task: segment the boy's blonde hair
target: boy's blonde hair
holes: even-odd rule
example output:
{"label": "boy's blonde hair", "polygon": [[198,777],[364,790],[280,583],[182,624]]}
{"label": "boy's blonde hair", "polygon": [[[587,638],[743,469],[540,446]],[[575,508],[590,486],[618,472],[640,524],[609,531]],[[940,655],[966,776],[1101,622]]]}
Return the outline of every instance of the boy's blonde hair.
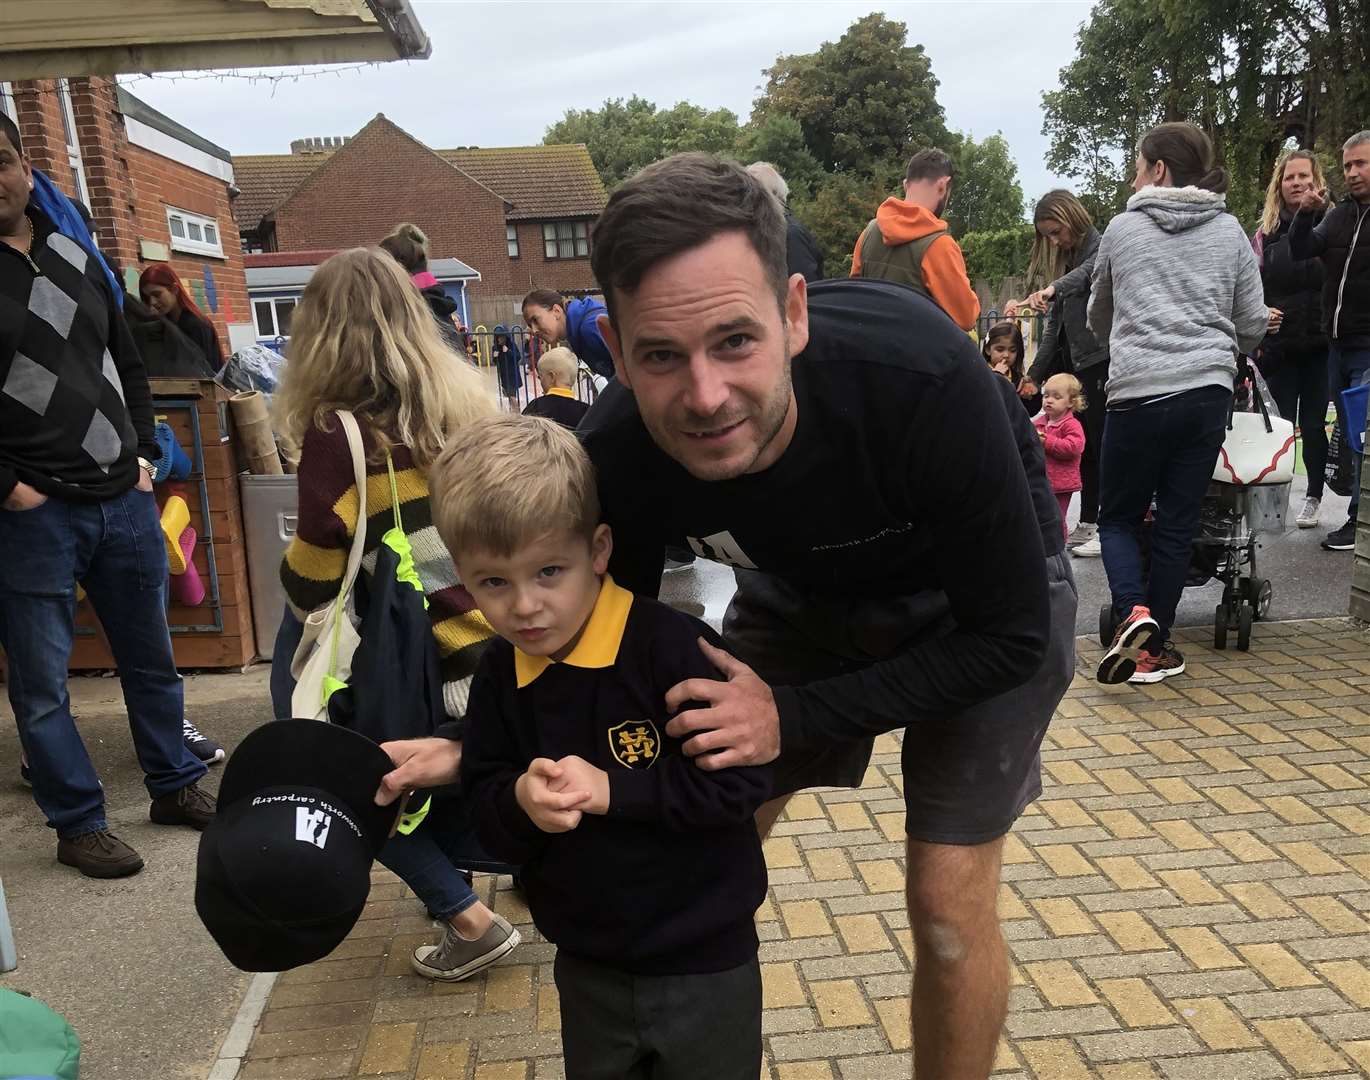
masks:
{"label": "boy's blonde hair", "polygon": [[601,519],[594,469],[585,450],[571,431],[546,418],[503,415],[468,424],[451,437],[429,472],[430,503],[435,526],[454,559],[474,550],[507,558],[549,532],[567,530],[590,541]]}
{"label": "boy's blonde hair", "polygon": [[578,358],[568,347],[561,346],[545,351],[537,362],[538,375],[545,388],[549,384],[568,388],[572,387],[579,364]]}
{"label": "boy's blonde hair", "polygon": [[1048,387],[1061,388],[1065,393],[1072,412],[1079,413],[1084,411],[1087,407],[1087,401],[1083,392],[1082,384],[1075,375],[1068,373],[1057,373],[1046,380],[1042,388],[1045,392]]}

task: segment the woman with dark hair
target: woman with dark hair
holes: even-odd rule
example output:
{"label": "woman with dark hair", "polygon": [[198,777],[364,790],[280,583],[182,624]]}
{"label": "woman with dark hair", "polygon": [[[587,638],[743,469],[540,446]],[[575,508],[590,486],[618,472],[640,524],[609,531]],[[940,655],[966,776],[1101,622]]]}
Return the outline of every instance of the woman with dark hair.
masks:
{"label": "woman with dark hair", "polygon": [[139,277],[139,293],[142,300],[155,313],[171,322],[201,350],[215,374],[224,366],[224,360],[216,330],[190,296],[176,271],[167,263],[155,263],[145,269]]}
{"label": "woman with dark hair", "polygon": [[419,227],[411,223],[402,223],[390,234],[381,240],[378,246],[394,258],[409,274],[413,283],[419,290],[437,322],[444,340],[451,348],[466,356],[465,340],[459,328],[460,317],[457,313],[458,304],[446,292],[428,267],[429,257],[428,239]]}
{"label": "woman with dark hair", "polygon": [[1092,274],[1100,239],[1089,212],[1071,192],[1057,188],[1040,198],[1034,212],[1035,231],[1028,273],[1029,281],[1046,284],[1022,303],[1047,316],[1040,343],[1021,393],[1032,396],[1053,372],[1073,373],[1080,380],[1087,407],[1079,418],[1087,439],[1081,465],[1080,521],[1068,537],[1068,547],[1076,557],[1098,557],[1101,553],[1097,525],[1099,505],[1099,459],[1105,413],[1109,355],[1107,339],[1099,341],[1088,327],[1086,317]]}
{"label": "woman with dark hair", "polygon": [[[1259,365],[1282,417],[1298,424],[1301,430],[1303,458],[1308,478],[1306,497],[1296,520],[1299,529],[1317,527],[1328,449],[1325,420],[1330,393],[1327,340],[1322,327],[1322,295],[1325,271],[1321,259],[1295,260],[1290,249],[1289,229],[1305,192],[1325,190],[1326,184],[1320,163],[1311,151],[1293,150],[1279,157],[1267,190],[1261,225],[1251,240],[1260,266],[1266,301],[1271,309],[1269,330],[1261,349]],[[1326,210],[1314,211],[1313,224],[1322,220]]]}
{"label": "woman with dark hair", "polygon": [[529,293],[522,301],[522,314],[530,329],[549,347],[554,347],[564,340],[578,358],[604,379],[612,379],[614,375],[613,359],[598,327],[598,318],[608,312],[602,300],[591,297],[568,300],[554,290],[540,289]]}
{"label": "woman with dark hair", "polygon": [[[1087,322],[1097,337],[1109,343],[1110,371],[1101,464],[1099,533],[1119,630],[1096,670],[1100,683],[1155,682],[1184,672],[1184,659],[1168,638],[1187,573],[1201,508],[1225,434],[1238,353],[1254,350],[1265,334],[1268,316],[1254,253],[1238,221],[1226,211],[1227,172],[1215,165],[1212,144],[1202,131],[1188,123],[1165,123],[1150,130],[1141,141],[1135,164],[1134,195],[1106,229],[1096,256]],[[1149,571],[1144,573],[1140,540],[1142,524],[1154,500]]]}

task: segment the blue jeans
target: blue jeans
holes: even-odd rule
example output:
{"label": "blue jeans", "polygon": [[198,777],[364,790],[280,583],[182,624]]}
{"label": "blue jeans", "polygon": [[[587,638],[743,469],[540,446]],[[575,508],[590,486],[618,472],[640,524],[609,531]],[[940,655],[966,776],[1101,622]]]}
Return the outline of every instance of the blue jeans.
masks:
{"label": "blue jeans", "polygon": [[[1116,614],[1125,618],[1137,604],[1149,607],[1163,638],[1169,635],[1190,562],[1191,546],[1198,531],[1201,508],[1224,437],[1232,391],[1211,385],[1150,403],[1110,410],[1106,417],[1101,460],[1101,510],[1098,525],[1104,563]],[[1140,539],[1142,524],[1154,497],[1156,508],[1152,526],[1149,574],[1144,575]]]}
{"label": "blue jeans", "polygon": [[[1328,348],[1329,381],[1338,419],[1345,437],[1347,423],[1341,395],[1343,390],[1360,385],[1370,367],[1370,347],[1343,347],[1333,341]],[[1348,510],[1349,520],[1354,522],[1357,518],[1361,486],[1360,479],[1363,456],[1352,453],[1354,477],[1350,504]]]}
{"label": "blue jeans", "polygon": [[132,490],[103,502],[79,503],[53,498],[31,511],[0,511],[0,642],[9,657],[9,692],[22,747],[32,775],[35,800],[60,837],[71,837],[107,828],[102,787],[71,714],[66,673],[74,636],[75,582],[81,581],[107,636],[119,672],[134,745],[149,794],[154,798],[182,789],[203,776],[207,768],[189,752],[182,739],[183,685],[175,665],[165,612],[168,566],[165,543],[153,494]]}
{"label": "blue jeans", "polygon": [[[478,901],[461,870],[511,874],[514,868],[490,859],[480,848],[471,808],[461,796],[435,800],[428,816],[413,834],[390,837],[377,859],[404,881],[435,916],[446,921]],[[273,652],[270,685],[274,715],[279,718],[291,717],[291,698],[295,683],[289,667],[304,630],[300,621],[288,607],[284,612]]]}

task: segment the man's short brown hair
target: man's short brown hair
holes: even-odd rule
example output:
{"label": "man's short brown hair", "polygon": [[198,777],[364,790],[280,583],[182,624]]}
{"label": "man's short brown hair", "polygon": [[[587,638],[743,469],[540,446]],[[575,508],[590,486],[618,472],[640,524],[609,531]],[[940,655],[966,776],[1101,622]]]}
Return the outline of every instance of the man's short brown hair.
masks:
{"label": "man's short brown hair", "polygon": [[935,147],[918,151],[911,156],[906,169],[905,182],[913,182],[927,180],[936,180],[946,177],[954,179],[955,173],[953,159],[945,152]]}
{"label": "man's short brown hair", "polygon": [[602,288],[612,318],[617,293],[636,291],[646,273],[659,263],[700,246],[725,232],[743,232],[756,252],[782,309],[787,295],[786,230],[782,209],[773,196],[739,164],[703,152],[680,153],[645,167],[613,193],[594,228],[591,258],[592,271]]}
{"label": "man's short brown hair", "polygon": [[464,426],[451,437],[429,471],[430,503],[434,525],[454,559],[474,550],[507,558],[551,531],[566,530],[590,540],[601,519],[594,469],[585,450],[571,431],[545,418],[504,415],[483,419]]}

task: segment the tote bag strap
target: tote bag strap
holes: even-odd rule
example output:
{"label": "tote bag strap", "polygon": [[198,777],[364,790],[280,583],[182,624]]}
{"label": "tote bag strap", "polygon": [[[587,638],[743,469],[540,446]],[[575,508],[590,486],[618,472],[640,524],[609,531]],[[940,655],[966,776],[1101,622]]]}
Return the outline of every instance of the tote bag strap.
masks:
{"label": "tote bag strap", "polygon": [[366,539],[367,477],[361,433],[354,415],[349,410],[339,410],[337,414],[347,439],[353,466],[354,481],[358,492],[358,517],[344,577],[339,592],[339,604],[343,602],[350,593],[360,570]]}

